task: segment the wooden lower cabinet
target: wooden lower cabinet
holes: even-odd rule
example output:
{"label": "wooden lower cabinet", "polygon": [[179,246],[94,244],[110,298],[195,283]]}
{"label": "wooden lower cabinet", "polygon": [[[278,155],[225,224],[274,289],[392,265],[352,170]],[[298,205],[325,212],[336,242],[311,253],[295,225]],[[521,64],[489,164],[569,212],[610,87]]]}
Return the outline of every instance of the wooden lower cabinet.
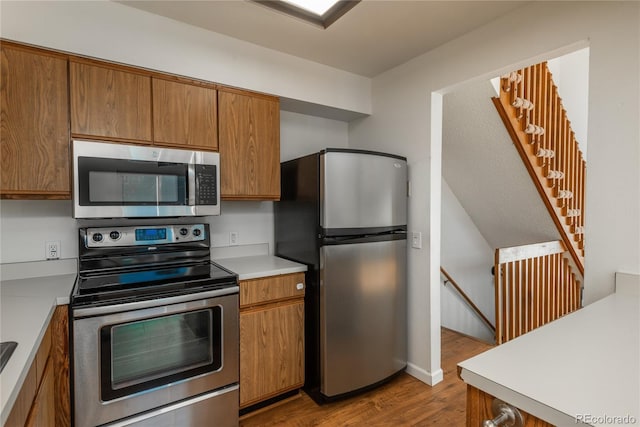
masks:
{"label": "wooden lower cabinet", "polygon": [[29,416],[25,425],[31,427],[55,427],[55,390],[53,362],[50,356],[44,370],[41,383],[32,406]]}
{"label": "wooden lower cabinet", "polygon": [[71,425],[70,414],[69,363],[68,340],[68,305],[63,305],[56,308],[52,319],[26,377],[4,427],[67,427]]}
{"label": "wooden lower cabinet", "polygon": [[[467,427],[482,427],[484,421],[493,419],[495,417],[492,411],[492,405],[495,397],[484,392],[470,385],[467,385]],[[554,427],[554,425],[539,419],[521,410],[519,410],[523,418],[523,427]]]}
{"label": "wooden lower cabinet", "polygon": [[[245,408],[265,400],[304,386],[304,274],[292,274],[270,278],[241,281],[240,340],[240,408]],[[266,298],[258,298],[261,294]]]}

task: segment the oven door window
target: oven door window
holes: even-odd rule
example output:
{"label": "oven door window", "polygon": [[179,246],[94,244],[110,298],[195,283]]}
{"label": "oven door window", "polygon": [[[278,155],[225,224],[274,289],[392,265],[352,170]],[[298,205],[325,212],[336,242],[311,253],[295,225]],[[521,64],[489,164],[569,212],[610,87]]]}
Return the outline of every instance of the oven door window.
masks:
{"label": "oven door window", "polygon": [[78,157],[79,206],[137,205],[188,205],[188,168],[187,164],[160,162],[138,161],[100,158]]}
{"label": "oven door window", "polygon": [[189,378],[205,373],[220,370],[222,363],[222,314],[220,305],[207,309],[106,326],[101,329],[101,382],[102,400],[107,401]]}

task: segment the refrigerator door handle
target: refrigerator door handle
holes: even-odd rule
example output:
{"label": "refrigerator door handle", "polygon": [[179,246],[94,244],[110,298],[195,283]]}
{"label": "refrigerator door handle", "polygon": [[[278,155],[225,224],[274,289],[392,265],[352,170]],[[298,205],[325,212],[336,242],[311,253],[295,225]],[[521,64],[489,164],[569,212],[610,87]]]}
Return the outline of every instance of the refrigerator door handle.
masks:
{"label": "refrigerator door handle", "polygon": [[320,246],[339,245],[374,242],[398,240],[406,240],[407,236],[406,231],[400,232],[390,232],[375,234],[356,235],[344,236],[338,236],[324,237],[320,239]]}

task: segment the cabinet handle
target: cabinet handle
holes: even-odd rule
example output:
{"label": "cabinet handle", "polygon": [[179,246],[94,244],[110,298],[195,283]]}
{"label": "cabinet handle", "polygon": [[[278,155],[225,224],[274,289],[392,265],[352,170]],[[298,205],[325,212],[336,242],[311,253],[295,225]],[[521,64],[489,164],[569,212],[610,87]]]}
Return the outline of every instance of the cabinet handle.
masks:
{"label": "cabinet handle", "polygon": [[523,427],[523,419],[521,414],[518,409],[498,399],[494,399],[492,406],[492,411],[495,418],[491,420],[484,420],[482,427]]}
{"label": "cabinet handle", "polygon": [[299,290],[303,290],[304,288],[304,283],[297,283],[296,285],[296,289]]}

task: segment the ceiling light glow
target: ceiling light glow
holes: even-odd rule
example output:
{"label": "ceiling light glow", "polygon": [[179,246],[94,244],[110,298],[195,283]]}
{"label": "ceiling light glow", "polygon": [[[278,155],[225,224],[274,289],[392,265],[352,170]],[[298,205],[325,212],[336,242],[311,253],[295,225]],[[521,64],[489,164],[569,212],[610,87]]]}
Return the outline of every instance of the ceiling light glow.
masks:
{"label": "ceiling light glow", "polygon": [[288,3],[312,13],[318,16],[322,16],[340,0],[282,0],[287,3]]}

